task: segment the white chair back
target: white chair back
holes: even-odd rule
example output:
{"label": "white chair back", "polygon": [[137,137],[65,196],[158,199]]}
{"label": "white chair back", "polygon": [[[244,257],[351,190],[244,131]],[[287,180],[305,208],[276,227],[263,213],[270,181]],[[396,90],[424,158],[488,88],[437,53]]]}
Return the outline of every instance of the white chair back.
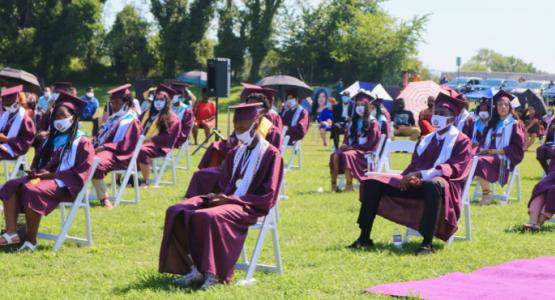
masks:
{"label": "white chair back", "polygon": [[411,154],[415,152],[416,142],[407,140],[396,140],[394,141],[388,141],[381,158],[380,163],[381,163],[380,170],[384,169],[385,173],[398,174],[402,173],[402,170],[395,170],[391,168],[391,159],[390,154],[398,152],[405,152]]}
{"label": "white chair back", "polygon": [[[132,156],[128,166],[126,170],[114,170],[112,173],[112,193],[114,196],[114,206],[117,206],[121,203],[126,203],[139,204],[140,200],[140,193],[138,177],[137,163],[137,159],[144,141],[147,138],[143,135],[141,135],[138,140]],[[133,181],[135,196],[135,200],[123,200],[123,194],[131,176],[133,176]],[[116,175],[119,174],[124,175],[119,188],[116,193]]]}

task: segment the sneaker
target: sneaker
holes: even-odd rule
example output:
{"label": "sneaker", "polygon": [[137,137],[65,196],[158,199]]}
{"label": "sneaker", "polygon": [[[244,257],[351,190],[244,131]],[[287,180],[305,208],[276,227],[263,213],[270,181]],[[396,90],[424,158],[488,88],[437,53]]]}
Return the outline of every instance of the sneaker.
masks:
{"label": "sneaker", "polygon": [[196,283],[202,282],[204,278],[204,276],[199,272],[197,268],[193,266],[191,272],[179,278],[175,279],[172,283],[175,285],[183,287],[188,287]]}
{"label": "sneaker", "polygon": [[208,273],[207,272],[205,280],[201,287],[202,290],[206,290],[211,288],[221,283],[220,282],[220,281],[214,274]]}

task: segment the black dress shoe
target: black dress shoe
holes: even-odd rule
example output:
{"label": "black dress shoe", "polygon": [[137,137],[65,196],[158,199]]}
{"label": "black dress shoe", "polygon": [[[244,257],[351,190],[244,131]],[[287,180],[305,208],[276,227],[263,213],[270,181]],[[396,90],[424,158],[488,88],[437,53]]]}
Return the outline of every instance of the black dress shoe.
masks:
{"label": "black dress shoe", "polygon": [[354,249],[370,249],[374,247],[373,241],[371,239],[364,241],[358,239],[348,246],[347,247],[347,248]]}
{"label": "black dress shoe", "polygon": [[431,254],[435,253],[435,249],[430,245],[426,246],[421,246],[417,252],[416,253],[417,256],[428,255],[426,254]]}

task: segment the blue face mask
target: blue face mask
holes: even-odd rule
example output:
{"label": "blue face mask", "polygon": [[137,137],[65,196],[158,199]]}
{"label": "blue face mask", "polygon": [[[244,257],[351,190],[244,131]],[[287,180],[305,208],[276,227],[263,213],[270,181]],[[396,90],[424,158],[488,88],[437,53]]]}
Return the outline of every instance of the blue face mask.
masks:
{"label": "blue face mask", "polygon": [[341,98],[343,103],[345,104],[349,102],[350,100],[351,99],[347,96],[342,96],[342,98]]}

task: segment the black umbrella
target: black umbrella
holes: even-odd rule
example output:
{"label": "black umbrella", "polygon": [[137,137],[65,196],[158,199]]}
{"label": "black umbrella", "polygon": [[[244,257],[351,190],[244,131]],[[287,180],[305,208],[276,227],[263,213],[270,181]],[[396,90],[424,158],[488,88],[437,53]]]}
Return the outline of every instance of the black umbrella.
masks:
{"label": "black umbrella", "polygon": [[0,70],[0,85],[8,87],[19,85],[24,85],[24,90],[28,92],[32,92],[38,95],[42,94],[42,88],[36,76],[32,74],[25,71],[6,67],[1,69]]}
{"label": "black umbrella", "polygon": [[534,106],[537,115],[540,116],[544,116],[547,112],[547,107],[543,98],[543,97],[538,94],[535,93],[529,89],[528,89],[522,93],[514,93],[515,96],[518,97],[521,106],[525,107],[526,105],[530,105]]}
{"label": "black umbrella", "polygon": [[277,92],[277,97],[283,100],[286,96],[285,93],[290,90],[296,90],[299,98],[301,99],[312,96],[313,91],[306,83],[294,77],[286,75],[275,75],[273,76],[265,77],[257,83],[257,85],[267,87],[274,88]]}

